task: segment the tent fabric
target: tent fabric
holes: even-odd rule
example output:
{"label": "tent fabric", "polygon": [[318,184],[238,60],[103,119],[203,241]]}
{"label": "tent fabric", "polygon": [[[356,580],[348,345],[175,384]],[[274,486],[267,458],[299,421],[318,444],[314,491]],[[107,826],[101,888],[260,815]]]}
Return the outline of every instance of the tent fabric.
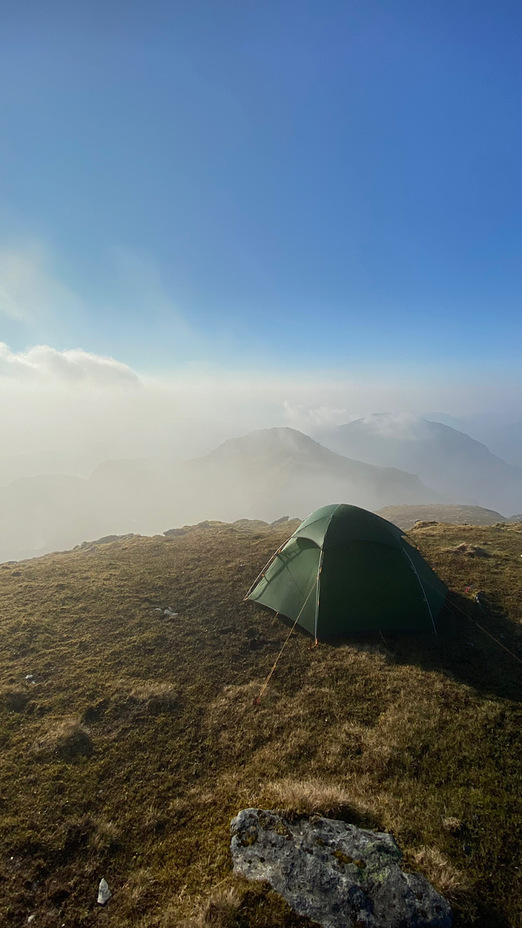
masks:
{"label": "tent fabric", "polygon": [[347,504],[336,504],[318,509],[306,519],[276,554],[246,597],[267,607],[298,624],[316,638],[379,631],[436,631],[435,623],[445,600],[447,589],[417,549],[409,543],[398,527],[369,511]]}

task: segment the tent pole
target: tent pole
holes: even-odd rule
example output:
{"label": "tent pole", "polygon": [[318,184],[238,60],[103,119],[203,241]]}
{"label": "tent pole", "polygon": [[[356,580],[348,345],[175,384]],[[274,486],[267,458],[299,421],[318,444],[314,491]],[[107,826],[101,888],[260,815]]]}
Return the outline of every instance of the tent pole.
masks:
{"label": "tent pole", "polygon": [[413,562],[407,551],[402,547],[400,548],[402,552],[407,559],[416,577],[422,591],[423,597],[431,620],[433,627],[434,633],[438,638],[438,634],[435,623],[431,608],[429,604],[423,584],[421,580]]}
{"label": "tent pole", "polygon": [[290,539],[286,539],[280,546],[277,550],[269,559],[258,575],[253,583],[244,597],[243,602],[247,601],[250,594],[253,590],[261,578],[263,577],[270,566],[279,554],[283,548]]}
{"label": "tent pole", "polygon": [[316,584],[317,591],[316,598],[314,624],[314,637],[315,639],[314,646],[318,646],[318,615],[319,611],[320,589],[320,579],[322,571],[323,562],[324,548],[321,547]]}

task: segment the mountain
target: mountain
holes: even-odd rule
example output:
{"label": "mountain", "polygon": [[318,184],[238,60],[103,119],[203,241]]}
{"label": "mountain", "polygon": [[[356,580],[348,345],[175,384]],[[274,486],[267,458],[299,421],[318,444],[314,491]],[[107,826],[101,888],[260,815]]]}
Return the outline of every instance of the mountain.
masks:
{"label": "mountain", "polygon": [[443,501],[439,494],[423,485],[418,477],[393,468],[376,466],[348,459],[325,448],[304,434],[290,428],[275,428],[257,431],[225,442],[208,455],[186,461],[165,457],[104,462],[87,480],[59,475],[22,478],[9,486],[0,489],[0,560],[28,557],[77,544],[103,535],[132,533],[155,534],[174,526],[205,520],[255,518],[272,521],[284,514],[303,517],[315,508],[333,501],[349,502],[370,509],[397,504],[416,504]]}
{"label": "mountain", "polygon": [[522,419],[511,423],[494,426],[490,424],[482,427],[482,432],[481,436],[488,445],[491,448],[504,459],[517,466],[522,468]]}
{"label": "mountain", "polygon": [[522,468],[522,419],[506,420],[506,413],[502,410],[500,420],[489,413],[478,413],[459,419],[444,413],[424,413],[424,418],[428,420],[442,423],[467,434],[486,445],[492,453],[498,456],[504,461],[516,466]]}
{"label": "mountain", "polygon": [[477,505],[509,514],[520,511],[522,504],[522,469],[512,465],[491,453],[487,447],[466,434],[439,422],[433,422],[426,419],[386,414],[375,414],[320,433],[321,441],[338,453],[377,465],[395,467],[417,474],[422,481],[455,503]]}
{"label": "mountain", "polygon": [[165,522],[161,516],[161,500],[165,490],[158,485],[146,467],[136,468],[128,466],[131,462],[117,462],[117,466],[102,468],[88,479],[62,474],[43,475],[22,477],[5,487],[0,487],[0,561],[35,557],[48,552],[71,548],[85,540],[109,534],[122,534],[139,531],[147,535],[162,531]]}
{"label": "mountain", "polygon": [[347,458],[331,451],[301,432],[290,428],[274,428],[257,431],[236,439],[230,439],[208,455],[190,464],[192,474],[203,489],[207,485],[213,486],[211,496],[206,505],[213,518],[223,518],[224,509],[232,513],[226,518],[256,517],[273,520],[286,511],[303,516],[329,501],[340,500],[371,509],[391,504],[382,501],[391,499],[411,503],[417,503],[440,500],[439,495],[424,485],[417,477],[391,467],[380,467]]}
{"label": "mountain", "polygon": [[88,477],[95,467],[107,459],[108,455],[106,444],[101,442],[74,451],[36,451],[31,453],[17,454],[13,455],[5,452],[0,454],[0,487],[10,484],[19,478],[39,476],[43,474],[53,476],[64,474],[75,476]]}

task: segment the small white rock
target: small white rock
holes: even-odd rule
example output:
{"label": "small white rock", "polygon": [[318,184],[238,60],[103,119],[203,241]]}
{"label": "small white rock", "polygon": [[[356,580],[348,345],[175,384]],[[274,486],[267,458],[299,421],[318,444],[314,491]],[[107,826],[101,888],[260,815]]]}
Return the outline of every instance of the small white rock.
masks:
{"label": "small white rock", "polygon": [[36,913],[32,913],[34,914],[29,915],[27,919],[27,922],[30,923],[36,918]]}
{"label": "small white rock", "polygon": [[103,905],[111,898],[112,894],[109,888],[106,879],[102,878],[99,884],[98,895],[97,900],[98,904]]}

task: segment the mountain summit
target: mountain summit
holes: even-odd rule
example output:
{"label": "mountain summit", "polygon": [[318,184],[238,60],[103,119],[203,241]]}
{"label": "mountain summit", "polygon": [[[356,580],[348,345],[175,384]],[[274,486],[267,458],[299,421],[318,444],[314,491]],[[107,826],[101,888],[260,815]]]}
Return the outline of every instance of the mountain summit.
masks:
{"label": "mountain summit", "polygon": [[344,500],[367,509],[377,509],[387,504],[382,500],[394,498],[413,503],[441,500],[439,494],[424,485],[416,476],[391,467],[382,467],[347,458],[330,450],[303,433],[289,427],[259,430],[225,442],[207,456],[190,462],[191,477],[201,481],[201,493],[212,486],[212,496],[207,505],[222,512],[226,500],[235,517],[251,515],[272,520],[285,511],[302,516],[329,501]]}

